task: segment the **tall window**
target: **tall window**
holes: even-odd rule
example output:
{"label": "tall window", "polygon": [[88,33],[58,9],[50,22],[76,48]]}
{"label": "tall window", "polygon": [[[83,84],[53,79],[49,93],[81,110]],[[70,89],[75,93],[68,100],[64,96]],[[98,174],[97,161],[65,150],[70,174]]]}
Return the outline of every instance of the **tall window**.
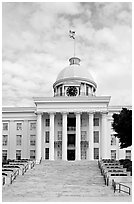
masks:
{"label": "tall window", "polygon": [[126,159],[132,160],[131,159],[131,150],[126,150]]}
{"label": "tall window", "polygon": [[22,123],[17,123],[16,125],[18,126],[16,127],[18,131],[19,130],[22,130]]}
{"label": "tall window", "polygon": [[81,131],[81,141],[86,141],[87,137],[87,132],[85,131]]}
{"label": "tall window", "polygon": [[8,160],[7,159],[7,150],[2,150],[2,161]]}
{"label": "tall window", "polygon": [[62,159],[62,151],[61,150],[57,150],[57,155],[58,159]]}
{"label": "tall window", "polygon": [[94,126],[99,126],[99,118],[94,118]]}
{"label": "tall window", "polygon": [[60,87],[60,96],[62,96],[62,87]]}
{"label": "tall window", "polygon": [[94,143],[99,143],[99,131],[94,131]]}
{"label": "tall window", "polygon": [[111,136],[111,145],[116,145],[116,138],[113,133]]}
{"label": "tall window", "polygon": [[99,148],[94,148],[94,159],[99,159]]}
{"label": "tall window", "polygon": [[47,127],[50,126],[50,119],[46,119],[46,125]]}
{"label": "tall window", "polygon": [[111,159],[116,159],[116,150],[111,150]]}
{"label": "tall window", "polygon": [[16,150],[16,160],[21,160],[21,150]]}
{"label": "tall window", "polygon": [[8,141],[8,135],[3,135],[3,139],[2,144],[4,146],[6,146]]}
{"label": "tall window", "polygon": [[45,142],[48,143],[49,143],[49,131],[46,131],[45,134]]}
{"label": "tall window", "polygon": [[35,150],[30,150],[30,159],[33,159],[31,160],[35,159]]}
{"label": "tall window", "polygon": [[35,146],[36,140],[35,135],[30,135],[30,144],[31,146]]}
{"label": "tall window", "polygon": [[22,135],[16,135],[16,145],[19,146],[22,144]]}
{"label": "tall window", "polygon": [[36,123],[30,123],[30,130],[35,130],[36,128]]}
{"label": "tall window", "polygon": [[58,121],[58,125],[61,126],[62,126],[62,119],[61,117]]}
{"label": "tall window", "polygon": [[90,87],[86,86],[86,95],[88,95],[89,88]]}
{"label": "tall window", "polygon": [[81,160],[83,160],[87,159],[87,152],[84,148],[84,150],[81,150]]}
{"label": "tall window", "polygon": [[8,130],[8,123],[3,123],[3,130]]}
{"label": "tall window", "polygon": [[62,139],[62,131],[58,131],[58,141],[61,141]]}
{"label": "tall window", "polygon": [[81,126],[83,127],[87,125],[87,123],[86,118],[82,117],[84,118],[81,118]]}
{"label": "tall window", "polygon": [[49,159],[49,148],[45,148],[45,159]]}

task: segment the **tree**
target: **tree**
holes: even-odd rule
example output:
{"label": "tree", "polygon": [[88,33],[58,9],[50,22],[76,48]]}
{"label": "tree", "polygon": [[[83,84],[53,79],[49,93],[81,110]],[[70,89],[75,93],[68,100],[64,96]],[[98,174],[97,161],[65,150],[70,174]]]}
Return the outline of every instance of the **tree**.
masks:
{"label": "tree", "polygon": [[122,108],[122,109],[120,113],[121,114],[113,114],[113,116],[112,116],[114,120],[112,124],[112,126],[114,130],[117,134],[114,135],[119,138],[120,146],[121,150],[123,148],[125,148],[132,145],[132,110],[128,110],[127,108]]}

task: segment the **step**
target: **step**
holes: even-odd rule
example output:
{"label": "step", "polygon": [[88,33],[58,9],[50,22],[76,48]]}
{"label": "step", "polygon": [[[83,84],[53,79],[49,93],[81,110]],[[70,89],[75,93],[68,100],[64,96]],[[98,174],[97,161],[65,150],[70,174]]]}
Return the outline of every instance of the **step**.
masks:
{"label": "step", "polygon": [[32,201],[33,196],[36,201],[49,201],[53,200],[58,201],[59,197],[66,200],[66,198],[89,198],[89,202],[91,197],[102,197],[115,196],[112,187],[104,185],[104,180],[96,161],[75,161],[71,162],[65,161],[43,161],[40,165],[36,165],[32,170],[28,170],[24,176],[18,176],[14,183],[7,188],[3,189],[3,201],[10,201],[15,202],[17,198],[18,202]]}

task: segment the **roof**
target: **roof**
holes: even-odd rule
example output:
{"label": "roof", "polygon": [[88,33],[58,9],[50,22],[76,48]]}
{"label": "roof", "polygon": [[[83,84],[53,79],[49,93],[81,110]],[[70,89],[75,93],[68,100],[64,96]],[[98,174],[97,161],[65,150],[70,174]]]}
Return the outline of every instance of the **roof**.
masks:
{"label": "roof", "polygon": [[95,83],[93,78],[92,76],[86,68],[82,66],[77,64],[72,64],[74,65],[71,65],[67,67],[64,68],[58,75],[55,83],[54,84],[55,87],[55,84],[59,83],[59,82],[71,80],[71,81],[74,80],[86,81],[87,83],[91,83],[95,86],[93,87],[97,87],[96,83]]}

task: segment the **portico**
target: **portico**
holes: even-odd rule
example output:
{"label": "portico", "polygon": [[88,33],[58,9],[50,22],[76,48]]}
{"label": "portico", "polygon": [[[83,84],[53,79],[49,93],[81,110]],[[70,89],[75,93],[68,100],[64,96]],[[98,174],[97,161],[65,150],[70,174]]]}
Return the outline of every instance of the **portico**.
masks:
{"label": "portico", "polygon": [[[41,158],[44,160],[46,159],[45,152],[45,148],[49,148],[49,160],[54,160],[61,159],[66,161],[69,160],[80,160],[84,159],[89,160],[95,160],[95,149],[98,150],[98,156],[96,156],[96,159],[103,158],[107,157],[107,152],[108,152],[106,140],[107,140],[107,112],[79,112],[65,111],[60,113],[58,112],[37,112],[37,131],[36,136],[37,134],[36,142],[37,140],[36,149],[36,158],[37,164]],[[49,132],[49,143],[47,144],[45,143],[45,139],[41,139],[46,137],[46,132]],[[96,144],[94,136],[95,132],[98,132],[99,136],[98,135],[99,140]],[[46,126],[45,121],[48,118],[50,122],[48,127]],[[98,119],[99,123],[98,126],[95,126],[95,119]],[[59,134],[61,134],[61,138],[59,138]],[[42,124],[42,120],[44,121]]]}

